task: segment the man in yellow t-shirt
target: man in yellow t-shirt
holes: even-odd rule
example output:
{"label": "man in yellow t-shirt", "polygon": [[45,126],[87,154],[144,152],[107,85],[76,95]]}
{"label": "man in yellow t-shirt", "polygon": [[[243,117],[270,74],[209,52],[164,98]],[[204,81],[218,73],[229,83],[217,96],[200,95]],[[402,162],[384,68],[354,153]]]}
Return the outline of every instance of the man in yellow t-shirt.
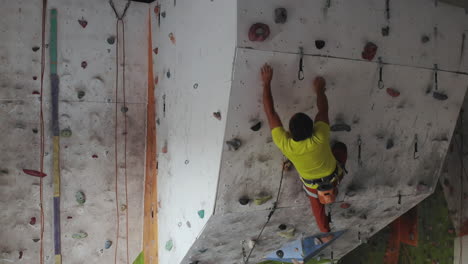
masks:
{"label": "man in yellow t-shirt", "polygon": [[[300,175],[305,190],[310,201],[312,210],[319,228],[323,232],[330,233],[329,220],[325,213],[324,204],[321,204],[317,195],[317,190],[318,184],[327,181],[336,186],[343,176],[344,167],[347,157],[347,152],[346,145],[340,142],[335,143],[333,150],[330,146],[330,130],[328,112],[328,102],[325,92],[325,81],[323,77],[316,77],[313,84],[317,97],[317,104],[318,112],[315,118],[315,122],[307,115],[303,113],[297,113],[289,120],[289,133],[283,127],[280,119],[274,108],[273,98],[271,92],[271,82],[273,74],[273,69],[266,63],[261,69],[261,76],[263,84],[263,97],[264,109],[271,129],[273,141],[282,152],[294,165]],[[321,238],[321,242],[328,242],[334,237],[330,235]]]}

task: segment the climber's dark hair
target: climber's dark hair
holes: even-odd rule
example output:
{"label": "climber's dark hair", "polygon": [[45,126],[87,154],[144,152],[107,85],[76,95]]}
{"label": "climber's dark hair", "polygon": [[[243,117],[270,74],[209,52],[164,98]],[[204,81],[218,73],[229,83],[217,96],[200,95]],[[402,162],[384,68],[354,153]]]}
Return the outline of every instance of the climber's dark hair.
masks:
{"label": "climber's dark hair", "polygon": [[313,120],[307,115],[303,113],[297,113],[291,117],[289,124],[289,130],[294,141],[301,141],[311,137],[313,133],[313,126],[314,128]]}

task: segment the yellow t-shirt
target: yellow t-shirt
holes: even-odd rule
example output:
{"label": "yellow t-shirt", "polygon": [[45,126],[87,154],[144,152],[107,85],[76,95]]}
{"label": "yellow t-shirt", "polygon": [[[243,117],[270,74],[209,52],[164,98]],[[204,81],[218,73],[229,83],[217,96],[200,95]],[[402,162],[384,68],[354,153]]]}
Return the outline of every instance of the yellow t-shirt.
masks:
{"label": "yellow t-shirt", "polygon": [[317,121],[314,126],[314,132],[311,138],[298,142],[293,140],[289,133],[285,131],[283,127],[277,127],[272,130],[272,137],[274,142],[282,152],[294,165],[299,174],[305,179],[310,180],[317,179],[328,176],[333,173],[336,167],[336,160],[331,150],[330,143],[330,129],[329,125],[321,121]]}

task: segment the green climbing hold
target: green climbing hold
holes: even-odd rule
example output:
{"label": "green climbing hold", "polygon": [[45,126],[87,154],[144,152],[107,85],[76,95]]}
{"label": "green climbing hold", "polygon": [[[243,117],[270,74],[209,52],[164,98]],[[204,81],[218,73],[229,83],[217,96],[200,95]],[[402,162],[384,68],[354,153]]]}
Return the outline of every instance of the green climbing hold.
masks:
{"label": "green climbing hold", "polygon": [[198,214],[201,219],[203,219],[205,215],[205,211],[204,210],[200,210],[199,209]]}
{"label": "green climbing hold", "polygon": [[66,129],[61,130],[60,135],[62,137],[71,137],[72,133],[71,129],[68,128]]}
{"label": "green climbing hold", "polygon": [[133,264],[144,264],[144,252],[142,251],[134,261]]}
{"label": "green climbing hold", "polygon": [[82,99],[85,95],[85,92],[83,91],[78,91],[77,95],[78,99]]}
{"label": "green climbing hold", "polygon": [[271,199],[273,197],[270,195],[266,195],[268,196],[264,196],[256,198],[255,197],[254,203],[257,205],[261,205],[265,203]]}
{"label": "green climbing hold", "polygon": [[89,235],[85,232],[81,232],[83,231],[76,233],[72,235],[72,238],[77,239],[82,239],[87,237]]}
{"label": "green climbing hold", "polygon": [[76,200],[79,205],[83,205],[86,201],[86,199],[85,194],[81,191],[77,191],[79,192],[76,192],[75,196]]}
{"label": "green climbing hold", "polygon": [[294,238],[295,234],[295,228],[292,228],[287,230],[279,232],[278,231],[278,235],[285,238],[289,239]]}
{"label": "green climbing hold", "polygon": [[170,240],[166,242],[165,248],[167,251],[171,251],[173,247],[173,242],[174,241]]}

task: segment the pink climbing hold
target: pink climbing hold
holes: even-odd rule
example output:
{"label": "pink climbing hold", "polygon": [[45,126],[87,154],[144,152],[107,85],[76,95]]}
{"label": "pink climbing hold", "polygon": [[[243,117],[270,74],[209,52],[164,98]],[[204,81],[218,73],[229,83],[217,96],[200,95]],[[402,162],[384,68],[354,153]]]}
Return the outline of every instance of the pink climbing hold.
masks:
{"label": "pink climbing hold", "polygon": [[72,219],[72,216],[67,216],[67,219]]}
{"label": "pink climbing hold", "polygon": [[33,91],[32,94],[34,95],[38,95],[41,94],[37,91]]}
{"label": "pink climbing hold", "polygon": [[389,95],[393,97],[398,97],[400,94],[401,93],[397,90],[392,88],[387,88],[386,90]]}
{"label": "pink climbing hold", "polygon": [[36,171],[35,170],[23,169],[23,172],[29,175],[42,178],[46,176],[48,175],[42,172]]}
{"label": "pink climbing hold", "polygon": [[261,23],[255,23],[250,27],[248,35],[250,41],[257,41],[261,42],[267,39],[270,33],[270,29],[269,29],[268,25]]}
{"label": "pink climbing hold", "polygon": [[36,217],[31,217],[29,224],[31,225],[35,225],[36,223]]}
{"label": "pink climbing hold", "polygon": [[84,70],[87,66],[87,62],[86,61],[82,61],[81,64],[81,66]]}
{"label": "pink climbing hold", "polygon": [[154,48],[153,51],[157,56],[158,53],[158,48]]}
{"label": "pink climbing hold", "polygon": [[80,19],[78,21],[80,25],[84,28],[86,28],[86,27],[88,23],[84,18]]}
{"label": "pink climbing hold", "polygon": [[154,12],[157,16],[160,12],[160,7],[158,4],[156,7],[155,5]]}
{"label": "pink climbing hold", "polygon": [[91,156],[93,157],[91,158],[97,159],[98,157],[99,156],[95,154]]}
{"label": "pink climbing hold", "polygon": [[348,203],[342,203],[340,206],[341,208],[346,209],[350,207],[351,205]]}
{"label": "pink climbing hold", "polygon": [[372,61],[376,54],[378,48],[377,45],[371,42],[368,42],[364,48],[364,49],[362,53],[362,58],[369,61]]}

